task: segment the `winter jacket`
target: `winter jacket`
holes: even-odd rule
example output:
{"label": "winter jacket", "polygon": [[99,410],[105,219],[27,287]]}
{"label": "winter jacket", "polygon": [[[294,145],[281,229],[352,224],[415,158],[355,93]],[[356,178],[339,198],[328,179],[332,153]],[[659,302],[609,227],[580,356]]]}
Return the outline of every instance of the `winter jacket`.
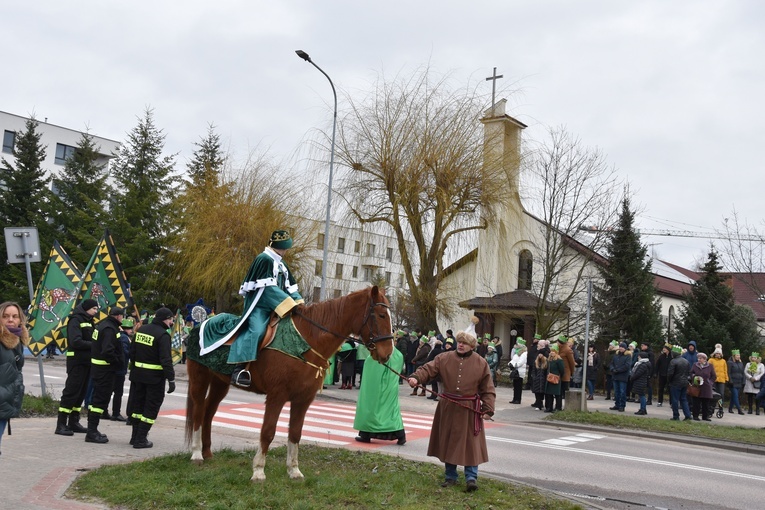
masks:
{"label": "winter jacket", "polygon": [[703,383],[699,387],[699,398],[706,398],[710,399],[713,398],[713,385],[716,381],[716,376],[714,368],[711,364],[707,363],[703,365],[699,362],[696,362],[691,368],[690,373],[694,381],[697,376],[703,378]]}
{"label": "winter jacket", "polygon": [[668,369],[667,374],[668,383],[670,386],[679,387],[687,386],[689,381],[690,369],[690,365],[686,359],[679,354],[673,353]]}
{"label": "winter jacket", "polygon": [[682,354],[682,357],[686,359],[690,367],[698,361],[697,355],[698,353],[697,345],[695,341],[691,340],[688,344],[688,347],[693,346],[693,352],[688,348],[685,353]]}
{"label": "winter jacket", "polygon": [[570,382],[576,367],[576,363],[573,351],[567,343],[559,342],[559,354],[564,363],[564,373],[561,378],[561,382]]}
{"label": "winter jacket", "polygon": [[727,366],[727,362],[722,358],[709,357],[709,364],[713,366],[717,377],[716,382],[719,383],[727,383],[729,379],[728,371]]}
{"label": "winter jacket", "polygon": [[545,389],[547,372],[547,359],[535,361],[530,377],[531,379],[531,389],[533,393],[544,393]]}
{"label": "winter jacket", "polygon": [[633,367],[632,372],[630,377],[632,381],[632,392],[638,395],[645,395],[647,392],[650,376],[652,372],[651,364],[648,358],[640,358]]}
{"label": "winter jacket", "polygon": [[[756,369],[753,375],[750,370],[751,362],[744,364],[744,371],[745,378],[744,393],[750,393],[755,394],[759,392],[760,388],[755,388],[753,382],[762,381],[761,380],[765,374],[765,366],[761,363],[756,363]],[[760,382],[760,386],[762,383]]]}
{"label": "winter jacket", "polygon": [[597,381],[600,365],[600,357],[597,352],[593,352],[591,356],[588,352],[588,363],[587,368],[586,379],[590,381]]}
{"label": "winter jacket", "polygon": [[512,357],[510,363],[510,365],[518,370],[519,378],[523,379],[526,375],[527,367],[527,350],[523,349],[520,353],[517,349],[512,349]]}
{"label": "winter jacket", "polygon": [[24,347],[18,336],[12,334],[4,327],[0,326],[2,330],[2,338],[0,338],[0,419],[7,420],[18,417],[21,409],[25,387],[23,381],[22,368],[24,364]]}
{"label": "winter jacket", "polygon": [[548,373],[559,375],[561,381],[557,384],[553,384],[549,382],[546,382],[545,387],[545,394],[556,395],[561,395],[563,376],[565,369],[565,362],[559,358],[555,360],[548,360]]}
{"label": "winter jacket", "polygon": [[669,364],[671,360],[671,355],[666,353],[662,352],[657,359],[654,369],[654,374],[662,377],[666,377]]}
{"label": "winter jacket", "polygon": [[430,350],[430,345],[427,343],[420,342],[420,345],[414,357],[411,362],[415,364],[420,365],[426,363]]}
{"label": "winter jacket", "polygon": [[628,352],[623,353],[617,352],[612,359],[609,369],[614,381],[628,382],[631,366],[631,356],[626,353]]}
{"label": "winter jacket", "polygon": [[728,373],[729,379],[731,386],[740,390],[744,388],[745,382],[745,364],[741,361],[736,361],[731,357],[728,361]]}

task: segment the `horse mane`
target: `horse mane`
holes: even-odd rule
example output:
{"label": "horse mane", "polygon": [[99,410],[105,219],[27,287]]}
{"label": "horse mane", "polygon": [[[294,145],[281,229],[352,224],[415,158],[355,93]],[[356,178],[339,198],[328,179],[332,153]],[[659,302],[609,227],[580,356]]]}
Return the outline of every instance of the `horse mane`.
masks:
{"label": "horse mane", "polygon": [[365,294],[370,295],[372,287],[367,287],[342,296],[325,301],[311,304],[305,306],[300,309],[300,313],[317,322],[325,325],[334,323],[341,314],[344,307],[347,301],[352,299],[357,296]]}

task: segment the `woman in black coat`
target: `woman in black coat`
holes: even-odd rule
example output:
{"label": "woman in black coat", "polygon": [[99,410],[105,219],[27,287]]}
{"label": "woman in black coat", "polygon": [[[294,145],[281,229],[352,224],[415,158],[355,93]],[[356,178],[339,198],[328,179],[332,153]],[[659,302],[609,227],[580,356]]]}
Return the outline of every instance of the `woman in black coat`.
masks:
{"label": "woman in black coat", "polygon": [[640,404],[640,409],[634,414],[639,415],[647,415],[646,407],[647,403],[646,394],[648,390],[649,381],[652,370],[648,352],[640,350],[638,360],[633,367],[630,378],[632,382],[632,392],[639,396]]}

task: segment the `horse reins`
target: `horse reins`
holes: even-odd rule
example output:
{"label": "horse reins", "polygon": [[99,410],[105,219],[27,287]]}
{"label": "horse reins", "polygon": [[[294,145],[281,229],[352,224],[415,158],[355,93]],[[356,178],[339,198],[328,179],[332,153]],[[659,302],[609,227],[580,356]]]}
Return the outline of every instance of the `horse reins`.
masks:
{"label": "horse reins", "polygon": [[[435,395],[440,399],[443,399],[456,405],[472,412],[480,415],[485,419],[490,421],[494,421],[492,417],[485,413],[480,412],[449,397],[441,393],[435,392],[427,388],[422,384],[417,384],[414,388],[420,388],[427,392],[431,393]],[[387,364],[382,364],[387,368],[403,380],[408,381],[409,377],[406,376],[398,372],[392,368]]]}

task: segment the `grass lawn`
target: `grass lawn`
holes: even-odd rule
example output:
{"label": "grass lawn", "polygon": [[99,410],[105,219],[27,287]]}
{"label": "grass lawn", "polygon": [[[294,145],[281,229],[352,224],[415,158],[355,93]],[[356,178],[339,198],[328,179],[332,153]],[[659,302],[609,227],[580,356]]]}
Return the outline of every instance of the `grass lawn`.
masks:
{"label": "grass lawn", "polygon": [[304,445],[300,449],[300,468],[305,477],[304,481],[291,481],[286,474],[286,446],[269,451],[265,483],[251,483],[253,451],[222,450],[200,467],[190,462],[188,452],[159,457],[140,462],[100,467],[79,477],[67,492],[67,497],[88,501],[99,501],[119,509],[206,509],[215,510],[264,509],[366,509],[371,508],[416,509],[576,509],[581,507],[534,490],[478,476],[479,490],[472,493],[464,492],[464,480],[454,487],[440,488],[444,468],[434,464],[417,462],[383,454]]}
{"label": "grass lawn", "polygon": [[611,413],[571,411],[565,410],[544,418],[549,421],[557,421],[569,423],[587,424],[619,429],[627,429],[701,437],[745,443],[756,445],[765,445],[765,436],[761,428],[755,428],[726,425],[716,420],[712,422],[682,421],[672,421],[665,418],[651,418],[643,416],[628,416]]}

